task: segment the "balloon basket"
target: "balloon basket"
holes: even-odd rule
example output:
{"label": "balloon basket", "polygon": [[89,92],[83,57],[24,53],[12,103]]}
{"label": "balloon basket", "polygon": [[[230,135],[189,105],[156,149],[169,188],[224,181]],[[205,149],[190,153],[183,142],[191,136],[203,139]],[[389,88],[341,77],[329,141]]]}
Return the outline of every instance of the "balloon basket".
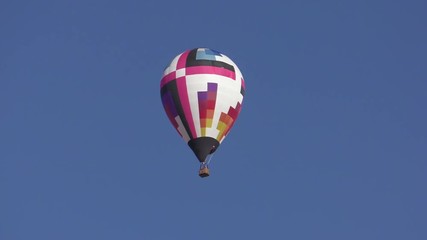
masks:
{"label": "balloon basket", "polygon": [[210,175],[209,173],[209,169],[206,167],[205,167],[199,170],[199,176],[202,178],[208,177]]}

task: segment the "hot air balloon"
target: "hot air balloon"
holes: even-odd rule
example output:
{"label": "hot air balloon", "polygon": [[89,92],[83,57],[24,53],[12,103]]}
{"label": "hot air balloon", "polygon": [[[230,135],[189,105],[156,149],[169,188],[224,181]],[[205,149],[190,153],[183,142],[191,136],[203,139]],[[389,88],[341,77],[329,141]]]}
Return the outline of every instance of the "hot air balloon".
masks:
{"label": "hot air balloon", "polygon": [[195,154],[200,163],[199,176],[204,177],[209,176],[209,170],[208,165],[211,159],[212,155],[218,148],[233,126],[241,110],[242,103],[245,92],[245,83],[242,75],[236,64],[229,58],[225,55],[217,51],[207,48],[196,48],[184,52],[175,57],[169,65],[164,71],[160,86],[161,90],[161,98],[164,109],[169,119],[173,126]]}

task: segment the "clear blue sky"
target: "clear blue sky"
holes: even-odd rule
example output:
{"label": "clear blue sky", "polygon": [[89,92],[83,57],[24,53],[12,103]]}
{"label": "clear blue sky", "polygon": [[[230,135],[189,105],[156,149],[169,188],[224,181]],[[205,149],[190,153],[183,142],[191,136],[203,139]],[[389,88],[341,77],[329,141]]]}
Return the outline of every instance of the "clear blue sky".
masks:
{"label": "clear blue sky", "polygon": [[[2,0],[0,4],[0,240],[185,239],[254,239],[403,240],[427,240],[427,1],[337,1],[147,1],[16,1]],[[194,47],[208,47],[222,51],[237,63],[245,76],[247,90],[240,118],[212,161],[212,176],[203,180],[197,176],[198,161],[170,124],[161,106],[159,84],[163,69],[175,55]]]}

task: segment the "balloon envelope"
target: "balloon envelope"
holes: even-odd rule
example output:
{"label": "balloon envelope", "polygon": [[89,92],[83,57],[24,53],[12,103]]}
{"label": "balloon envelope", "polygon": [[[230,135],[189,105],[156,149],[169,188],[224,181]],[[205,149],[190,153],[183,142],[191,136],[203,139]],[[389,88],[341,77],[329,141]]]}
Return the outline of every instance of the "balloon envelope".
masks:
{"label": "balloon envelope", "polygon": [[245,85],[243,77],[237,65],[229,58],[220,52],[206,48],[196,48],[182,53],[175,57],[170,64],[165,70],[160,84],[161,90],[161,98],[164,108],[169,119],[173,126],[193,151],[200,162],[204,162],[207,156],[215,151],[227,135],[235,122],[241,110],[242,103],[245,92]]}

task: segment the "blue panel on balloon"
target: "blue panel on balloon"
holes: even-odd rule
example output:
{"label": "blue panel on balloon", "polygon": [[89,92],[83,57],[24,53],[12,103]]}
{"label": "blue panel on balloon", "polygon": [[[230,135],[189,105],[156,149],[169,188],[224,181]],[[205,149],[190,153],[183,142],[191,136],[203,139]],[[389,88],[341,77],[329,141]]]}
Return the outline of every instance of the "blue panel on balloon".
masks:
{"label": "blue panel on balloon", "polygon": [[215,50],[211,49],[205,49],[205,50],[207,53],[208,55],[208,53],[212,55],[222,56],[221,53]]}
{"label": "blue panel on balloon", "polygon": [[196,58],[198,60],[210,60],[214,61],[216,60],[215,56],[217,55],[220,56],[220,54],[216,51],[215,51],[208,49],[200,49],[197,51]]}

